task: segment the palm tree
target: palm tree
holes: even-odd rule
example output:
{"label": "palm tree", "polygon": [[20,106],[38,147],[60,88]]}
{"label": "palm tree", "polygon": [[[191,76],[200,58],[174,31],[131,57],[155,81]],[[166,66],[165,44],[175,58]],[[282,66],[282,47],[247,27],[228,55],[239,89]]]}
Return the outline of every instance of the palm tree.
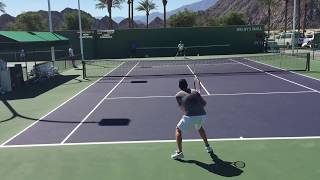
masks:
{"label": "palm tree", "polygon": [[130,4],[131,6],[131,0],[129,0],[127,1],[128,5],[128,26],[130,29],[131,25],[131,9]]}
{"label": "palm tree", "polygon": [[285,33],[287,32],[287,28],[288,14],[288,1],[290,0],[284,0],[285,2],[285,25],[284,29]]}
{"label": "palm tree", "polygon": [[97,2],[96,7],[98,9],[105,9],[105,7],[108,11],[109,17],[109,29],[113,29],[112,12],[112,8],[121,8],[121,4],[125,1],[123,0],[98,0],[98,4]]}
{"label": "palm tree", "polygon": [[305,33],[306,29],[307,14],[308,8],[308,0],[304,0],[304,11],[303,26],[303,33]]}
{"label": "palm tree", "polygon": [[298,32],[300,32],[301,26],[301,22],[300,24],[301,20],[301,1],[299,0],[297,0],[297,13],[298,19],[297,24],[298,28]]}
{"label": "palm tree", "polygon": [[268,37],[270,36],[270,32],[271,20],[271,8],[276,1],[277,0],[262,0],[262,2],[266,7],[267,5],[268,13]]}
{"label": "palm tree", "polygon": [[146,12],[147,20],[147,27],[148,29],[149,19],[150,11],[156,9],[156,4],[151,0],[142,0],[139,2],[139,6],[135,9],[139,11],[144,11]]}
{"label": "palm tree", "polygon": [[167,0],[162,0],[164,11],[163,10],[164,18],[164,28],[166,28],[166,10]]}
{"label": "palm tree", "polygon": [[131,24],[132,22],[131,27],[134,28],[134,20],[133,17],[134,19],[133,15],[133,11],[134,7],[133,9],[134,0],[131,0]]}
{"label": "palm tree", "polygon": [[0,12],[5,13],[6,13],[5,10],[6,5],[2,2],[0,2]]}

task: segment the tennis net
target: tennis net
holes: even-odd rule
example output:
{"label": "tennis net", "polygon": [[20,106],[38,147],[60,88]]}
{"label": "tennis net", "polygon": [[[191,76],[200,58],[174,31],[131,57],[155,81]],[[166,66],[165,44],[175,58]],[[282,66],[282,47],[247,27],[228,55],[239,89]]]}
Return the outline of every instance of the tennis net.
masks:
{"label": "tennis net", "polygon": [[[131,55],[134,57],[157,57],[165,55],[176,54],[178,50],[178,46],[156,46],[154,47],[148,46],[144,47],[138,47],[133,51]],[[209,45],[205,45],[189,46],[184,46],[184,54],[188,55],[189,56],[206,55],[211,53],[212,52],[218,51],[221,49],[225,49],[230,47],[232,45],[228,44],[213,44]]]}
{"label": "tennis net", "polygon": [[201,76],[218,74],[250,73],[297,71],[305,71],[309,70],[310,64],[310,53],[297,53],[293,54],[289,53],[280,53],[278,54],[245,55],[239,56],[234,55],[226,56],[200,56],[171,58],[151,59],[126,59],[122,60],[118,59],[104,60],[89,60],[83,61],[83,74],[85,78],[100,77],[106,76],[111,77],[145,77],[149,76],[151,77],[174,76],[190,76],[197,75]]}

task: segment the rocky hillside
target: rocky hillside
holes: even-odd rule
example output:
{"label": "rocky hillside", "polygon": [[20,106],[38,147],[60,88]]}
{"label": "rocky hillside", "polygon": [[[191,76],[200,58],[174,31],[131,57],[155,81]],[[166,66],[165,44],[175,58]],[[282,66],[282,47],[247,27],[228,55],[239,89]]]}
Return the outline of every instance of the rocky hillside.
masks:
{"label": "rocky hillside", "polygon": [[[179,13],[177,12],[183,11],[186,9],[190,11],[194,11],[194,12],[207,10],[207,9],[215,4],[218,0],[200,0],[200,1],[190,4],[182,6],[178,8],[167,12],[167,16],[168,18],[173,15]],[[162,19],[163,18],[162,5],[163,4],[157,4],[159,5],[157,8],[157,12],[152,12],[149,17],[149,20],[152,21],[156,18],[159,17]],[[146,23],[146,17],[144,16],[134,16],[134,19],[137,20],[141,21],[144,23]],[[171,2],[169,1],[168,1],[169,3]]]}
{"label": "rocky hillside", "polygon": [[15,18],[7,14],[2,14],[4,15],[0,16],[0,29],[4,29],[11,23],[15,21]]}
{"label": "rocky hillside", "polygon": [[[216,4],[205,11],[201,13],[203,18],[210,17],[215,17],[226,14],[231,11],[233,11],[244,14],[249,24],[267,24],[267,7],[263,5],[262,0],[219,0]],[[307,3],[306,20],[307,28],[320,28],[320,0],[308,0]],[[271,9],[271,27],[274,29],[283,29],[285,20],[285,0],[276,0]],[[291,29],[292,25],[293,5],[293,0],[289,0],[288,15],[288,25]],[[305,11],[304,0],[300,0],[301,2],[300,8],[301,16],[300,20],[301,28],[303,27],[303,23]]]}

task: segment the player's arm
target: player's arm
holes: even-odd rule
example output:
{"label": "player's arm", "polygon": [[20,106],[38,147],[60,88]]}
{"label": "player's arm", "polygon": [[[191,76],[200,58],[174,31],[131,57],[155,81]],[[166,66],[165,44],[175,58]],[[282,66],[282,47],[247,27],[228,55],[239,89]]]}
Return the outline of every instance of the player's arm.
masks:
{"label": "player's arm", "polygon": [[182,112],[185,112],[185,109],[182,101],[182,97],[178,96],[176,98],[178,105]]}

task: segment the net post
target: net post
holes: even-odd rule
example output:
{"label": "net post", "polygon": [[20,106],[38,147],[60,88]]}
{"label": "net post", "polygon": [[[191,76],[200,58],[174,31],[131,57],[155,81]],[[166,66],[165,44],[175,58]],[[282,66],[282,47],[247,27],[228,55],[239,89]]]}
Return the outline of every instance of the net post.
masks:
{"label": "net post", "polygon": [[81,63],[82,62],[83,75],[83,79],[86,79],[86,65],[84,61],[82,59]]}
{"label": "net post", "polygon": [[310,53],[311,52],[307,53],[307,62],[306,67],[307,65],[306,70],[309,71],[310,71]]}

